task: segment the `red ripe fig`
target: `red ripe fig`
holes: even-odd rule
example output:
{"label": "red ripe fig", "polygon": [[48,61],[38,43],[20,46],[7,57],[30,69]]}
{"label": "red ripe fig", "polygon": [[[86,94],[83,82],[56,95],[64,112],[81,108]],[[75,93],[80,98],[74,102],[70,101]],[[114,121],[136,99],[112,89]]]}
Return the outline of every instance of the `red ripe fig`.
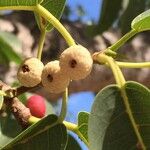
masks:
{"label": "red ripe fig", "polygon": [[38,95],[34,95],[29,98],[28,99],[26,105],[30,110],[31,114],[36,117],[41,118],[45,116],[46,110],[46,106],[45,101],[43,97]]}

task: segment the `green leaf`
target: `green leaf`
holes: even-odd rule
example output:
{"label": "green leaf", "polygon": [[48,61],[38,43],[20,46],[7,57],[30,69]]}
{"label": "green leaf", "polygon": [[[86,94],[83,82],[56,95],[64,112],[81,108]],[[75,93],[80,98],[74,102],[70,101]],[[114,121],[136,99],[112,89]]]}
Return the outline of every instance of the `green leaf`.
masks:
{"label": "green leaf", "polygon": [[150,9],[146,11],[139,15],[132,21],[131,25],[132,29],[136,30],[138,32],[149,30],[150,30]]}
{"label": "green leaf", "polygon": [[88,132],[87,134],[88,129],[88,125],[89,113],[85,112],[79,112],[78,117],[78,129],[83,136],[86,140],[88,143]]}
{"label": "green leaf", "polygon": [[82,150],[80,146],[76,140],[74,139],[76,138],[72,138],[74,137],[69,134],[68,136],[68,140],[67,145],[65,150]]}
{"label": "green leaf", "polygon": [[129,0],[129,1],[128,5],[126,9],[122,15],[120,19],[121,28],[122,34],[124,34],[128,32],[129,30],[130,32],[131,25],[130,25],[132,20],[138,15],[144,11],[145,10],[146,0],[141,0],[143,1],[139,0]]}
{"label": "green leaf", "polygon": [[52,128],[46,131],[41,134],[38,134],[40,135],[34,137],[28,141],[24,143],[20,142],[20,144],[17,144],[17,145],[13,147],[16,150],[35,150],[33,149],[38,150],[62,150],[60,149],[64,150],[67,140],[67,135],[65,126],[62,124],[57,124],[59,125],[55,126]]}
{"label": "green leaf", "polygon": [[0,7],[14,6],[34,6],[42,2],[42,0],[0,0]]}
{"label": "green leaf", "polygon": [[[128,113],[126,113],[126,110],[120,90],[116,85],[112,85],[105,88],[100,92],[98,94],[95,99],[89,119],[89,123],[88,134],[90,145],[90,150],[111,150],[113,149],[118,150],[122,150],[133,149],[138,150],[139,143],[134,131],[131,123],[129,119]],[[150,141],[149,143],[150,135],[150,110],[149,112],[150,104],[150,92],[147,88],[140,84],[135,82],[127,82],[125,86],[125,88],[131,109],[131,111],[137,126],[138,126],[139,132],[142,138],[144,143],[147,148],[150,147]]]}
{"label": "green leaf", "polygon": [[54,150],[54,149],[57,150],[64,149],[67,141],[67,133],[66,128],[63,124],[59,124],[55,125],[52,127],[50,126],[53,124],[58,120],[57,116],[53,115],[49,115],[41,120],[35,124],[32,125],[15,138],[14,140],[7,144],[1,149],[7,149],[12,148],[18,150],[34,150],[32,149],[41,150],[45,149]]}
{"label": "green leaf", "polygon": [[105,134],[110,121],[112,115],[115,107],[115,102],[117,98],[119,102],[122,101],[120,94],[119,88],[118,87],[114,85],[115,86],[109,86],[105,88],[101,91],[99,92],[95,98],[95,100],[92,107],[91,113],[89,119],[88,136],[89,138],[90,150],[98,150],[96,149],[102,150],[103,143]]}
{"label": "green leaf", "polygon": [[[44,8],[45,8],[58,19],[60,19],[61,16],[64,9],[65,4],[66,0],[54,0],[56,1],[52,0],[43,0],[41,4]],[[44,22],[44,26],[47,31],[50,31],[53,27],[52,25],[43,18],[42,18],[37,14],[35,14],[36,19],[40,29],[42,28],[41,25],[42,27],[42,22]]]}
{"label": "green leaf", "polygon": [[134,118],[139,131],[144,143],[148,150],[150,146],[150,108],[150,90],[146,87],[141,84],[131,81],[126,83],[125,87],[127,95],[129,98],[129,102],[132,112]]}
{"label": "green leaf", "polygon": [[4,99],[3,95],[0,95],[0,111],[3,105]]}
{"label": "green leaf", "polygon": [[21,44],[17,38],[13,34],[5,32],[0,32],[0,55],[4,55],[9,61],[13,61],[18,64],[20,64],[22,60],[21,61],[21,57],[15,52],[15,49],[21,49]]}

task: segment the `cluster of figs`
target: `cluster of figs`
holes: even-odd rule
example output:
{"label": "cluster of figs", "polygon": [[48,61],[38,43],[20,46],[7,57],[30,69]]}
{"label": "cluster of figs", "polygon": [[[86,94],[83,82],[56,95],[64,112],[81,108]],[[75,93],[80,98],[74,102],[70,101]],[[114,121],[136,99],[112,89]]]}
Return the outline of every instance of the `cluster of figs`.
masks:
{"label": "cluster of figs", "polygon": [[66,88],[71,80],[78,80],[83,79],[90,74],[92,68],[93,62],[90,52],[84,47],[80,45],[74,45],[64,50],[61,54],[59,60],[50,61],[45,65],[38,59],[33,57],[31,58],[25,59],[18,69],[17,77],[19,81],[23,86],[28,87],[33,87],[41,83],[44,88],[51,93],[59,93],[65,91]]}

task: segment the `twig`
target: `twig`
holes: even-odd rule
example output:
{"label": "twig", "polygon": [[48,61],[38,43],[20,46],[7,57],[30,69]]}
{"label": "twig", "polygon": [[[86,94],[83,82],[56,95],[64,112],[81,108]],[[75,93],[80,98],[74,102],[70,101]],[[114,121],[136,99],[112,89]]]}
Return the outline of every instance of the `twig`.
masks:
{"label": "twig", "polygon": [[34,90],[39,88],[43,85],[39,84],[37,86],[33,87],[26,87],[22,86],[15,89],[16,92],[15,93],[14,97],[16,97],[28,91]]}
{"label": "twig", "polygon": [[10,98],[5,98],[5,103],[10,109],[13,114],[18,122],[22,127],[24,129],[26,129],[29,125],[28,121],[31,115],[29,108],[28,108],[20,101],[19,100],[16,96],[15,98],[12,98],[8,99]]}
{"label": "twig", "polygon": [[25,129],[29,126],[29,122],[28,121],[31,115],[29,108],[28,108],[20,101],[18,101],[20,100],[16,97],[28,91],[39,88],[42,85],[40,84],[34,87],[24,87],[22,86],[15,89],[4,83],[5,82],[0,81],[0,89],[4,91],[6,94],[6,96],[4,96],[4,102],[8,108],[10,108],[11,111],[20,125],[21,125],[23,129]]}

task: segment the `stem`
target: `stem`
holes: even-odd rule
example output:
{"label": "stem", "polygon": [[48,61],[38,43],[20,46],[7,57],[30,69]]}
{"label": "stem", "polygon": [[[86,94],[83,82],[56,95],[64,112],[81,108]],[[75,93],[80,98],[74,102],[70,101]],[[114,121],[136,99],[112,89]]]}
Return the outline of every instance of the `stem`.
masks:
{"label": "stem", "polygon": [[140,134],[137,126],[132,113],[129,102],[128,103],[128,99],[125,88],[125,83],[126,83],[123,75],[120,69],[115,61],[110,57],[103,54],[99,55],[101,54],[97,55],[97,61],[108,64],[112,70],[113,73],[115,77],[117,83],[120,88],[121,92],[125,107],[126,107],[126,112],[127,112],[131,123],[133,127],[135,133],[137,137],[138,141],[140,144],[142,149],[145,150],[146,150],[146,148],[144,144],[143,140]]}
{"label": "stem", "polygon": [[123,86],[125,82],[125,80],[122,74],[120,72],[118,76],[118,70],[120,69],[117,69],[118,67],[115,62],[113,58],[110,57],[103,54],[99,54],[98,56],[97,54],[97,61],[99,61],[101,63],[107,63],[110,67],[111,68],[115,78],[116,82],[121,89],[122,84]]}
{"label": "stem", "polygon": [[33,124],[41,120],[41,119],[33,116],[29,116],[31,117],[28,119],[29,124]]}
{"label": "stem", "polygon": [[117,51],[118,49],[119,48],[133,36],[137,33],[137,31],[132,29],[131,31],[126,34],[119,40],[111,46],[107,48],[110,49],[113,51]]}
{"label": "stem", "polygon": [[68,93],[68,89],[67,87],[63,95],[62,104],[61,111],[59,117],[59,119],[58,119],[61,124],[64,120],[66,116],[67,112],[67,107]]}
{"label": "stem", "polygon": [[13,97],[16,97],[28,91],[29,91],[38,89],[43,85],[39,84],[34,87],[26,87],[22,86],[15,89],[13,90],[15,90],[14,93]]}
{"label": "stem", "polygon": [[78,125],[75,124],[70,122],[64,121],[63,122],[63,123],[66,127],[67,129],[75,133],[76,131],[77,129],[78,131]]}
{"label": "stem", "polygon": [[75,43],[72,37],[62,24],[60,23],[58,19],[54,17],[51,13],[42,6],[39,4],[36,6],[36,12],[41,15],[41,16],[47,20],[60,32],[67,42],[69,46],[75,45]]}
{"label": "stem", "polygon": [[0,7],[0,10],[20,10],[31,11],[35,11],[36,7],[37,6],[3,6],[5,7]]}
{"label": "stem", "polygon": [[138,63],[134,63],[122,62],[116,61],[116,63],[119,67],[126,68],[150,68],[150,62],[144,62]]}
{"label": "stem", "polygon": [[0,90],[0,96],[6,96],[7,94],[3,91]]}
{"label": "stem", "polygon": [[104,52],[105,54],[109,56],[116,57],[117,55],[118,54],[110,49],[106,49]]}
{"label": "stem", "polygon": [[63,121],[63,123],[66,127],[67,129],[73,132],[79,136],[81,140],[85,143],[87,147],[89,147],[89,143],[87,141],[83,136],[78,129],[78,125],[71,123],[72,122]]}
{"label": "stem", "polygon": [[37,57],[40,61],[41,60],[42,52],[44,44],[46,34],[46,30],[44,29],[42,30],[41,31],[41,35],[40,36],[38,50]]}

